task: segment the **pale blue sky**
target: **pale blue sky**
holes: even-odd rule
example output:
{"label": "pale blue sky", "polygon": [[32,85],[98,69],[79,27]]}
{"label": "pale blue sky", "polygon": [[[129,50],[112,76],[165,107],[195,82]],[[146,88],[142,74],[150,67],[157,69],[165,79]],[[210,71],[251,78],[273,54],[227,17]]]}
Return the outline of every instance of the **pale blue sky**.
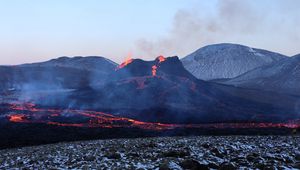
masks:
{"label": "pale blue sky", "polygon": [[[46,1],[36,0],[0,0],[0,64],[15,64],[29,62],[42,61],[60,56],[95,55],[101,55],[118,62],[124,59],[129,52],[135,57],[150,59],[161,53],[168,55],[176,55],[183,56],[203,46],[211,43],[226,42],[240,43],[276,51],[289,55],[300,53],[299,35],[298,26],[300,14],[299,4],[297,0],[254,0],[247,4],[238,2],[238,0],[227,0],[220,2],[216,0],[101,0],[50,0]],[[250,14],[236,14],[243,13],[245,7]],[[259,21],[262,14],[264,22]],[[284,25],[279,26],[280,22]],[[252,21],[245,22],[248,19]]]}

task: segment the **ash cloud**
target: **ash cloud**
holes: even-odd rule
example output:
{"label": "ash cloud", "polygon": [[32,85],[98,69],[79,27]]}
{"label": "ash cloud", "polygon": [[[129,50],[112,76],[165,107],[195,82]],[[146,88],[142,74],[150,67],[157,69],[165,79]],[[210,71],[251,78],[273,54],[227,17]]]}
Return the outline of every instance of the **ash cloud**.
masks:
{"label": "ash cloud", "polygon": [[[300,34],[294,28],[298,27],[295,20],[299,21],[300,13],[292,6],[299,4],[299,1],[291,0],[286,1],[280,0],[268,1],[232,0],[218,0],[212,11],[204,10],[206,7],[199,3],[187,9],[181,9],[175,14],[171,29],[165,36],[152,40],[144,38],[139,39],[136,43],[136,48],[139,55],[144,56],[149,59],[161,54],[168,56],[177,55],[182,57],[205,45],[224,42],[235,43],[239,43],[260,48],[263,48],[291,55],[299,52],[298,47],[300,44],[299,40]],[[284,47],[282,41],[286,42]],[[274,42],[275,37],[278,41]],[[281,25],[285,23],[287,25]]]}

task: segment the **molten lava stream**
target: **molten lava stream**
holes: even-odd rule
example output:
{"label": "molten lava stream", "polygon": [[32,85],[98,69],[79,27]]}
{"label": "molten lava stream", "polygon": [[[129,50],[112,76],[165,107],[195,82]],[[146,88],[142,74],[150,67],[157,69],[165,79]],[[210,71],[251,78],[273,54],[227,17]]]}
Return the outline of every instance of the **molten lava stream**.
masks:
{"label": "molten lava stream", "polygon": [[[216,129],[225,128],[300,128],[300,120],[292,120],[288,122],[284,123],[223,123],[201,124],[165,124],[161,123],[145,122],[127,118],[119,117],[106,113],[94,111],[80,110],[71,110],[45,109],[35,108],[35,104],[18,104],[14,103],[10,104],[9,108],[11,112],[17,112],[8,115],[7,118],[10,122],[15,123],[44,123],[50,125],[61,126],[80,127],[103,128],[131,128],[131,127],[143,129],[154,130],[163,130],[179,128],[218,128]],[[71,115],[79,115],[84,118],[88,118],[87,122],[78,123],[74,123],[56,122],[57,118],[61,120],[67,120],[70,118],[64,114],[68,113]],[[28,115],[18,113],[22,111],[30,113]]]}
{"label": "molten lava stream", "polygon": [[152,75],[153,77],[157,75],[157,70],[159,66],[159,64],[165,61],[167,59],[161,55],[159,57],[158,56],[156,60],[160,61],[156,64],[152,66]]}
{"label": "molten lava stream", "polygon": [[156,76],[157,68],[156,64],[155,66],[154,64],[152,67],[152,76]]}
{"label": "molten lava stream", "polygon": [[24,122],[26,122],[26,116],[23,114],[11,114],[13,115],[9,115],[8,118],[10,122],[18,123],[19,121],[19,123]]}

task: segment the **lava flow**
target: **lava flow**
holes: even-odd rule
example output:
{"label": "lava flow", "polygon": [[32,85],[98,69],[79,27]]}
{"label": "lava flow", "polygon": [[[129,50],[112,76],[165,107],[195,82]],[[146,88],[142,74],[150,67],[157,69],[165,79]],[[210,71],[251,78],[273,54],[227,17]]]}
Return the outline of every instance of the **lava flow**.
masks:
{"label": "lava flow", "polygon": [[157,68],[156,64],[155,66],[154,64],[152,67],[152,76],[156,76]]}
{"label": "lava flow", "polygon": [[[154,130],[173,129],[177,125],[169,124],[165,124],[144,122],[122,117],[118,117],[113,115],[101,112],[92,111],[84,110],[76,110],[68,109],[64,110],[56,109],[44,109],[36,108],[35,104],[29,103],[10,103],[9,106],[9,114],[7,114],[7,118],[9,122],[14,123],[39,123],[51,125],[55,126],[78,127],[101,128],[138,128],[143,129]],[[78,123],[78,117],[81,117],[80,121]],[[74,122],[71,120],[74,119]]]}
{"label": "lava flow", "polygon": [[23,114],[11,114],[13,115],[9,115],[8,118],[10,122],[25,122],[26,118],[27,117]]}
{"label": "lava flow", "polygon": [[159,66],[159,64],[165,61],[167,59],[163,56],[161,55],[157,57],[158,63],[152,66],[152,75],[153,77],[157,75],[157,70]]}
{"label": "lava flow", "polygon": [[[77,127],[100,128],[137,128],[151,130],[164,130],[180,128],[214,128],[218,129],[231,128],[300,128],[300,120],[295,120],[284,123],[221,123],[199,124],[167,124],[152,122],[145,122],[127,118],[115,116],[114,115],[102,112],[83,110],[74,110],[68,109],[64,110],[56,109],[46,109],[36,108],[35,104],[29,103],[22,104],[18,103],[8,104],[7,120],[12,123],[40,123],[55,126]],[[81,117],[80,121],[77,120]]]}

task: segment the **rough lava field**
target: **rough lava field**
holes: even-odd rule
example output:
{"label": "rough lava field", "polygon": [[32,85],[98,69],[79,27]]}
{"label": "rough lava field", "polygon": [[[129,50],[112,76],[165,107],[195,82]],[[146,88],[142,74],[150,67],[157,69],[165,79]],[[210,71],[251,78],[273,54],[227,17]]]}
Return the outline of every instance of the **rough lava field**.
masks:
{"label": "rough lava field", "polygon": [[257,169],[300,169],[300,136],[202,136],[197,137],[169,137],[147,138],[124,139],[101,140],[54,144],[3,150],[0,151],[0,169],[141,169],[160,169],[164,170],[169,169]]}

